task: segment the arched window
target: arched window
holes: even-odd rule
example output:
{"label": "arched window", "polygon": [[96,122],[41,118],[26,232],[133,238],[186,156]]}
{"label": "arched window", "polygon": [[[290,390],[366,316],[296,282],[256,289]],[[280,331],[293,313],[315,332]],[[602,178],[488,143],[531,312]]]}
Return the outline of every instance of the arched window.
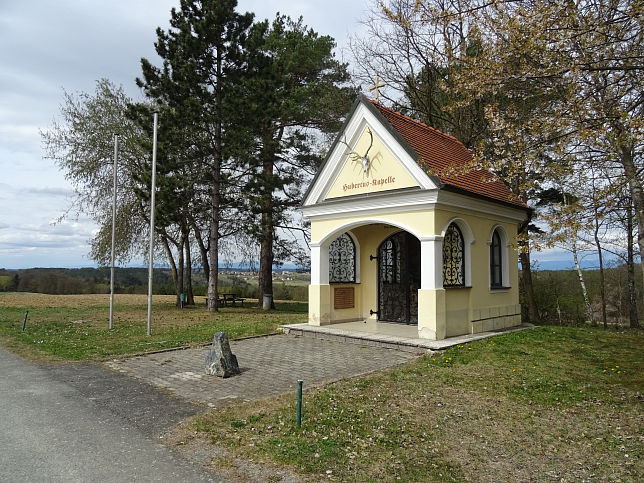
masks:
{"label": "arched window", "polygon": [[490,245],[490,279],[491,287],[503,287],[503,262],[501,238],[499,234],[498,230],[494,230]]}
{"label": "arched window", "polygon": [[334,240],[329,247],[329,283],[356,283],[356,247],[354,241],[348,233],[344,233]]}
{"label": "arched window", "polygon": [[443,241],[443,287],[460,287],[465,286],[465,269],[464,240],[461,231],[455,223],[451,223],[445,233]]}
{"label": "arched window", "polygon": [[490,236],[487,241],[490,247],[490,254],[489,258],[490,268],[490,289],[505,289],[510,288],[510,256],[508,236],[506,231],[500,224],[492,227]]}

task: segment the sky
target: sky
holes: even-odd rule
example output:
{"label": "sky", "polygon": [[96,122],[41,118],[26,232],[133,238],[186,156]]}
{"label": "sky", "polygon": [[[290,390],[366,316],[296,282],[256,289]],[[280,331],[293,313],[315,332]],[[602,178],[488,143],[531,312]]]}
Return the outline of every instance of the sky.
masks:
{"label": "sky", "polygon": [[[141,98],[133,79],[140,75],[140,60],[143,56],[159,66],[160,62],[154,50],[157,26],[167,30],[171,7],[179,5],[179,0],[113,0],[109,1],[79,0],[0,0],[0,268],[59,267],[95,266],[88,257],[89,242],[96,227],[88,218],[74,216],[58,221],[70,205],[73,188],[52,161],[43,158],[40,131],[48,128],[59,114],[63,88],[69,92],[93,92],[96,80],[104,77],[123,86],[131,97]],[[334,36],[338,43],[337,56],[347,59],[341,48],[347,45],[348,34],[358,29],[366,4],[360,0],[298,0],[238,0],[238,12],[252,11],[258,19],[273,18],[277,12],[296,18],[302,16],[305,23],[321,34]]]}
{"label": "sky", "polygon": [[[160,65],[153,46],[158,25],[167,30],[171,7],[179,5],[179,0],[112,0],[108,2],[91,0],[0,0],[0,268],[61,267],[82,267],[96,265],[88,256],[89,242],[97,226],[85,217],[68,216],[61,219],[70,205],[74,190],[53,162],[43,158],[40,131],[48,128],[58,116],[64,88],[68,92],[93,92],[97,79],[106,78],[123,86],[128,94],[138,100],[141,96],[133,80],[140,75],[140,58],[144,57]],[[252,11],[259,19],[273,18],[277,12],[296,18],[302,16],[305,23],[321,34],[333,36],[338,44],[336,56],[350,63],[351,57],[347,50],[349,35],[361,31],[360,19],[365,18],[369,0],[238,0],[238,12]],[[546,251],[537,256],[542,265],[570,257],[557,251]]]}

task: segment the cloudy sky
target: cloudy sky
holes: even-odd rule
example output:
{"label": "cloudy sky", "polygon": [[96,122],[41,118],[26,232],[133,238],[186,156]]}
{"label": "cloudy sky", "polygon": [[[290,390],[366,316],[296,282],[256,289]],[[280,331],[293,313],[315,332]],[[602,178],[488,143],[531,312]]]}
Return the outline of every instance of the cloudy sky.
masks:
{"label": "cloudy sky", "polygon": [[[0,268],[59,267],[94,266],[93,261],[88,258],[89,242],[95,227],[87,218],[68,218],[58,221],[70,203],[72,188],[51,160],[44,160],[39,131],[47,128],[58,115],[63,88],[70,92],[93,92],[96,80],[104,77],[124,86],[130,97],[141,97],[133,81],[140,73],[140,57],[158,61],[153,47],[156,26],[167,29],[170,9],[180,0],[113,0],[108,2],[93,0],[0,0]],[[278,11],[294,18],[302,16],[305,23],[320,33],[333,36],[338,44],[337,55],[345,61],[352,60],[346,50],[349,34],[361,30],[360,19],[364,17],[370,0],[239,0],[239,11],[253,11],[258,18],[273,18]],[[555,253],[541,253],[538,258],[544,261],[562,257]]]}
{"label": "cloudy sky", "polygon": [[[0,268],[57,267],[94,266],[87,255],[94,225],[86,219],[67,219],[55,224],[68,206],[72,191],[64,176],[51,161],[44,160],[39,131],[51,125],[59,110],[63,88],[71,92],[93,92],[96,80],[105,77],[125,87],[129,95],[138,99],[140,94],[133,81],[140,73],[140,58],[158,59],[153,47],[156,26],[167,29],[170,9],[179,4],[179,0],[113,0],[108,2],[92,0],[0,0]],[[278,11],[294,18],[302,16],[306,24],[320,33],[336,38],[340,48],[347,43],[348,34],[358,28],[366,3],[362,0],[239,0],[238,11],[253,11],[258,18],[273,18]]]}

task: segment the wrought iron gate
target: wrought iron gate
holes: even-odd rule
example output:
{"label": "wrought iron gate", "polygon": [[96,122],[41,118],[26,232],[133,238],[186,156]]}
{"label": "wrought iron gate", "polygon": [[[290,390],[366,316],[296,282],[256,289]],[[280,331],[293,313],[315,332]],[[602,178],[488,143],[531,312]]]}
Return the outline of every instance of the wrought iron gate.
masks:
{"label": "wrought iron gate", "polygon": [[385,321],[412,324],[418,324],[418,290],[420,286],[420,241],[408,232],[399,232],[384,240],[378,250],[378,320]]}

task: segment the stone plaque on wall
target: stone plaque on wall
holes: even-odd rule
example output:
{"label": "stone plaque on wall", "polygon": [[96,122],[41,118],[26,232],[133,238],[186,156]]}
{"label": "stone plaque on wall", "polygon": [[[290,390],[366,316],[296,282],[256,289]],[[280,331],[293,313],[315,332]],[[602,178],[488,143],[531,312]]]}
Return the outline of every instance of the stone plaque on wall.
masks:
{"label": "stone plaque on wall", "polygon": [[334,287],[334,309],[341,309],[354,308],[355,304],[354,287]]}

